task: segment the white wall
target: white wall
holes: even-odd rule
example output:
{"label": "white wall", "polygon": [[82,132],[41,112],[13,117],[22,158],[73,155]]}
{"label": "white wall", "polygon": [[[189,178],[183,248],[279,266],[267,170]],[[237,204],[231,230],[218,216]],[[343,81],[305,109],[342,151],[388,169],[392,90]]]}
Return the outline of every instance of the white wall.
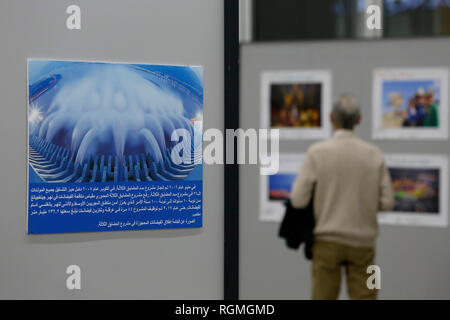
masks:
{"label": "white wall", "polygon": [[[1,161],[0,170],[0,298],[56,298],[61,299],[122,298],[221,299],[223,295],[223,167],[204,166],[204,228],[195,230],[173,230],[91,233],[26,236],[26,88],[26,58],[41,58],[135,62],[162,64],[203,65],[205,82],[204,127],[223,128],[223,0],[126,0],[72,0],[42,0],[36,1],[14,0],[0,0],[0,95],[1,99],[0,134]],[[82,10],[82,31],[70,31],[65,28],[66,9],[69,4],[79,4]],[[78,263],[82,272],[82,291],[70,291],[65,288],[66,266]]]}

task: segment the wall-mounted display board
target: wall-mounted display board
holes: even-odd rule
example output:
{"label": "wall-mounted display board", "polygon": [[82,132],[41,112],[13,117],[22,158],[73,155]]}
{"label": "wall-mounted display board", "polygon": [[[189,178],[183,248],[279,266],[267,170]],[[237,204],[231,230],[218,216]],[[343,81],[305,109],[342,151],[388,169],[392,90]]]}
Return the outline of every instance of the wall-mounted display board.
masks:
{"label": "wall-mounted display board", "polygon": [[331,108],[331,75],[328,71],[320,70],[314,71],[271,71],[263,72],[261,83],[261,101],[262,105],[261,120],[261,128],[273,128],[280,129],[280,139],[320,139],[328,137],[331,129],[328,119],[329,112]]}
{"label": "wall-mounted display board", "polygon": [[29,59],[28,67],[28,233],[45,233],[202,227],[202,130],[203,108],[203,74],[202,67],[45,60]]}
{"label": "wall-mounted display board", "polygon": [[446,156],[430,155],[419,155],[398,154],[386,156],[386,162],[391,176],[395,197],[395,206],[392,212],[385,212],[379,213],[378,218],[379,222],[383,224],[402,225],[437,226],[442,227],[446,227],[448,223],[448,159]]}
{"label": "wall-mounted display board", "polygon": [[413,69],[378,69],[374,70],[373,87],[373,139],[447,139],[448,135],[448,70],[444,68],[417,68]]}
{"label": "wall-mounted display board", "polygon": [[284,153],[279,154],[279,172],[273,175],[261,175],[260,192],[260,221],[266,221],[279,222],[283,219],[285,208],[284,203],[289,197],[292,186],[299,172],[305,156],[304,154]]}

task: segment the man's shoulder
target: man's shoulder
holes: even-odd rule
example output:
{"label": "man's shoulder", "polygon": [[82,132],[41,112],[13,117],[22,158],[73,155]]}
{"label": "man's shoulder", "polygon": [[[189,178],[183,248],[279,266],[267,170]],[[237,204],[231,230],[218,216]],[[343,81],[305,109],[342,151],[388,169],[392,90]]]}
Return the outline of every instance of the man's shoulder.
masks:
{"label": "man's shoulder", "polygon": [[382,152],[380,148],[376,145],[372,143],[365,141],[359,138],[358,137],[358,142],[361,147],[366,148],[366,149],[377,153],[382,154]]}
{"label": "man's shoulder", "polygon": [[337,146],[335,144],[332,138],[328,139],[313,143],[308,149],[307,152],[307,156],[314,158],[322,158],[322,157],[327,155],[328,154],[333,153]]}
{"label": "man's shoulder", "polygon": [[310,154],[314,154],[316,153],[325,151],[331,147],[332,147],[332,143],[331,139],[327,139],[325,140],[313,143],[308,149],[307,153]]}
{"label": "man's shoulder", "polygon": [[[367,142],[356,136],[352,140],[351,138],[352,144],[352,148],[356,148],[355,152],[359,151],[367,153],[373,156],[383,158],[383,154],[380,148],[374,144]],[[339,148],[338,140],[332,138],[317,142],[311,145],[308,150],[308,154],[312,155],[319,154],[325,154],[330,151],[334,149]]]}

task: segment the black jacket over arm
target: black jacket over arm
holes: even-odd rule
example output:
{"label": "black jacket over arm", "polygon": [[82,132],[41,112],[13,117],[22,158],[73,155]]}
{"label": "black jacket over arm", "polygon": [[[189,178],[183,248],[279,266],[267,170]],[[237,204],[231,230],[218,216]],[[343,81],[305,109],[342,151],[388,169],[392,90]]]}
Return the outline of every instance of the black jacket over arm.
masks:
{"label": "black jacket over arm", "polygon": [[288,247],[292,249],[298,249],[303,241],[305,244],[304,252],[305,256],[308,260],[312,259],[313,232],[315,224],[313,209],[313,196],[311,200],[307,208],[301,209],[295,209],[291,204],[290,200],[285,201],[286,210],[285,215],[280,227],[279,233],[279,237],[284,238]]}

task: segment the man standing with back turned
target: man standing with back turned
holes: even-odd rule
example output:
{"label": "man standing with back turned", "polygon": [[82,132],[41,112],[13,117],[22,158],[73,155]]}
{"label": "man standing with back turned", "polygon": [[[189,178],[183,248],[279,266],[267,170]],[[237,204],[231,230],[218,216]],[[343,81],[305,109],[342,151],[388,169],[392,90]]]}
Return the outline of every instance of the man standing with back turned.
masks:
{"label": "man standing with back turned", "polygon": [[354,299],[377,299],[377,290],[367,289],[367,267],[374,264],[375,252],[375,243],[378,231],[377,212],[393,209],[394,200],[390,177],[381,151],[375,146],[361,140],[353,131],[354,127],[360,123],[361,117],[358,103],[352,95],[346,94],[341,96],[334,105],[330,116],[334,131],[333,138],[312,145],[309,149],[301,170],[292,188],[291,201],[294,208],[305,208],[314,194],[313,200],[315,221],[312,272],[312,299],[338,299],[341,282],[341,267],[345,268],[349,298]]}

